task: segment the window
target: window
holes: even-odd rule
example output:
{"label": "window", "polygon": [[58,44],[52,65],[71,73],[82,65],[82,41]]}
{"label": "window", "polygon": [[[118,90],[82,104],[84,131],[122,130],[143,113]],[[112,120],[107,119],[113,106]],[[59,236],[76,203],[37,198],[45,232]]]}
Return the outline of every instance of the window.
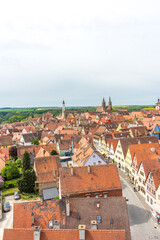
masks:
{"label": "window", "polygon": [[93,158],[95,158],[95,155],[93,155]]}
{"label": "window", "polygon": [[158,195],[158,200],[160,200],[160,195]]}
{"label": "window", "polygon": [[147,194],[147,200],[149,203],[149,196]]}
{"label": "window", "polygon": [[140,173],[143,177],[144,175],[144,174],[141,170]]}
{"label": "window", "polygon": [[141,182],[141,178],[139,178],[139,182]]}
{"label": "window", "polygon": [[105,193],[104,196],[104,198],[107,198],[107,193]]}
{"label": "window", "polygon": [[153,205],[153,200],[151,198],[150,201],[151,205]]}
{"label": "window", "polygon": [[95,198],[99,198],[99,194],[97,194],[96,193]]}
{"label": "window", "polygon": [[90,194],[86,194],[86,198],[90,198]]}
{"label": "window", "polygon": [[96,162],[93,162],[93,165],[96,165]]}

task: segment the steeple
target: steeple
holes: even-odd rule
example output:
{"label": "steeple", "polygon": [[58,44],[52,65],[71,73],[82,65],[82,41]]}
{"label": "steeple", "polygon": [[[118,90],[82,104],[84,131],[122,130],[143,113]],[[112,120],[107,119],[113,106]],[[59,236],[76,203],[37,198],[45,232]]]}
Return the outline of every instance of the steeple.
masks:
{"label": "steeple", "polygon": [[104,98],[103,97],[102,104],[103,111],[106,111],[106,102]]}
{"label": "steeple", "polygon": [[64,119],[65,115],[65,103],[63,99],[62,106],[62,116]]}
{"label": "steeple", "polygon": [[107,110],[111,111],[112,109],[112,104],[111,97],[109,97],[108,106]]}

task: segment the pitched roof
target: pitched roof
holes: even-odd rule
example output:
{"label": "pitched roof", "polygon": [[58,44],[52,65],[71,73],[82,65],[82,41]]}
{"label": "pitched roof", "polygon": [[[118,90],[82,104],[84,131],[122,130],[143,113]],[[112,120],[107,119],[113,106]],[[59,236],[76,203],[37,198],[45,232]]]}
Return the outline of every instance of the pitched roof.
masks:
{"label": "pitched roof", "polygon": [[23,138],[26,143],[29,142],[29,143],[33,141],[34,139],[38,138],[38,140],[41,140],[42,133],[40,130],[39,132],[31,133],[22,134]]}
{"label": "pitched roof", "polygon": [[[78,229],[79,224],[82,225],[86,225],[86,230],[91,229],[91,220],[97,220],[97,216],[100,216],[102,220],[98,225],[97,233],[101,228],[101,231],[106,230],[106,229],[110,231],[115,230],[121,230],[126,232],[126,239],[130,240],[130,231],[126,200],[124,197],[111,197],[109,198],[98,198],[100,199],[92,198],[77,198],[69,199],[70,212],[70,216],[66,216],[66,204],[65,200],[60,200],[44,201],[42,205],[40,202],[32,202],[18,203],[14,204],[14,211],[13,216],[14,224],[13,228],[26,229],[33,228],[36,226],[40,226],[42,230],[49,229],[49,220],[58,220],[60,224],[60,229]],[[113,224],[110,223],[111,218],[113,220]],[[32,221],[32,214],[34,217],[34,221]]]}
{"label": "pitched roof", "polygon": [[120,138],[119,141],[121,142],[122,150],[125,158],[128,148],[129,145],[134,145],[140,143],[138,144],[143,144],[151,142],[152,144],[152,142],[154,143],[158,142],[157,138],[156,137],[152,137],[146,136],[148,137],[143,137],[127,138]]}
{"label": "pitched roof", "polygon": [[12,137],[10,136],[3,136],[1,137],[0,138],[0,146],[8,146],[13,145]]}
{"label": "pitched roof", "polygon": [[59,220],[61,224],[63,219],[62,212],[64,210],[65,210],[63,202],[58,200],[54,200],[56,201],[44,201],[42,206],[40,201],[32,202],[28,202],[18,203],[14,204],[13,212],[14,210],[13,217],[13,227],[16,228],[31,228],[32,226],[32,217],[31,215],[33,211],[34,217],[34,226],[39,226],[42,228],[49,228],[48,224],[49,220]]}
{"label": "pitched roof", "polygon": [[[37,176],[38,181],[39,183],[43,182],[50,182],[57,181],[58,174],[58,170],[61,166],[59,158],[59,155],[53,155],[55,156],[51,156],[45,157],[35,158],[34,165],[35,163],[35,168]],[[54,168],[56,172],[55,176],[54,174]]]}
{"label": "pitched roof", "polygon": [[91,171],[92,172],[88,173],[88,167],[86,166],[73,168],[73,175],[71,175],[71,169],[69,168],[61,168],[60,171],[60,180],[62,197],[64,195],[68,195],[91,192],[119,189],[122,189],[120,180],[117,168],[117,166],[112,164],[108,164],[110,165],[100,165],[90,166]]}
{"label": "pitched roof", "polygon": [[[51,240],[55,239],[60,240],[69,240],[73,239],[75,240],[79,240],[79,230],[75,229],[65,229],[55,230],[57,229],[52,230],[46,229],[42,229],[41,231],[41,235],[40,239],[43,240]],[[126,240],[125,230],[87,230],[85,235],[85,239],[88,240],[103,240],[101,239],[110,240]],[[33,229],[5,229],[4,232],[3,240],[13,240],[17,239],[30,240],[34,240],[33,233]]]}

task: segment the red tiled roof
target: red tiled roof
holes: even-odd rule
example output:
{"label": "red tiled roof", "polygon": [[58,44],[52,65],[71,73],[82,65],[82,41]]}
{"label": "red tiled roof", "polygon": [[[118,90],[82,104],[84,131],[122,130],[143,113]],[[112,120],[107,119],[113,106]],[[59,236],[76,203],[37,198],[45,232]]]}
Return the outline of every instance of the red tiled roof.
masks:
{"label": "red tiled roof", "polygon": [[63,217],[61,214],[61,203],[58,199],[57,201],[44,201],[42,206],[40,202],[40,201],[35,202],[31,202],[19,203],[14,204],[13,213],[13,227],[16,228],[30,228],[35,226],[33,226],[32,225],[32,219],[31,215],[33,211],[34,217],[34,225],[37,226],[41,226],[39,227],[47,229],[49,228],[48,223],[49,220],[59,220],[61,224]]}
{"label": "red tiled roof", "polygon": [[[35,158],[34,165],[35,163],[35,168],[39,184],[41,182],[48,182],[57,181],[58,174],[58,170],[61,166],[59,158],[59,155],[57,155],[53,156],[45,157]],[[56,176],[54,176],[53,168],[54,169],[56,170]]]}
{"label": "red tiled roof", "polygon": [[[103,240],[101,239],[108,240],[126,240],[125,231],[126,230],[86,230],[85,236],[86,240]],[[52,239],[59,240],[79,240],[79,230],[74,229],[47,230],[45,229],[41,231],[41,235],[40,239],[43,240],[54,240]],[[4,232],[3,240],[20,240],[18,239],[25,240],[34,240],[33,235],[33,229],[5,229]]]}
{"label": "red tiled roof", "polygon": [[78,167],[73,168],[73,175],[71,175],[71,169],[69,168],[61,168],[60,171],[60,180],[62,195],[77,194],[79,193],[92,192],[118,189],[122,189],[120,180],[117,168],[118,167],[112,164],[108,164],[110,165],[102,165],[90,166],[92,172],[88,173],[88,168],[87,166],[81,167],[76,168]]}

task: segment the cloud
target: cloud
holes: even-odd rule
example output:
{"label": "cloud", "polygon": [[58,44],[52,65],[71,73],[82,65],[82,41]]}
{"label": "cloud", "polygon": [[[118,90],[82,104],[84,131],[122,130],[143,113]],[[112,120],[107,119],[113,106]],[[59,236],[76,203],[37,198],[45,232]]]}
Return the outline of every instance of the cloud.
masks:
{"label": "cloud", "polygon": [[155,0],[154,3],[149,0],[136,0],[134,1],[122,0],[105,1],[83,0],[79,2],[71,0],[67,1],[61,0],[57,2],[49,0],[43,1],[33,1],[29,0],[25,3],[19,0],[12,1],[8,0],[0,4],[0,73],[1,85],[0,94],[0,106],[29,106],[60,105],[63,97],[68,105],[100,105],[103,95],[106,99],[111,95],[113,99],[113,104],[154,104],[159,94],[158,90],[160,86],[160,58],[160,51],[159,47],[160,37],[159,29],[160,25],[160,2]]}

